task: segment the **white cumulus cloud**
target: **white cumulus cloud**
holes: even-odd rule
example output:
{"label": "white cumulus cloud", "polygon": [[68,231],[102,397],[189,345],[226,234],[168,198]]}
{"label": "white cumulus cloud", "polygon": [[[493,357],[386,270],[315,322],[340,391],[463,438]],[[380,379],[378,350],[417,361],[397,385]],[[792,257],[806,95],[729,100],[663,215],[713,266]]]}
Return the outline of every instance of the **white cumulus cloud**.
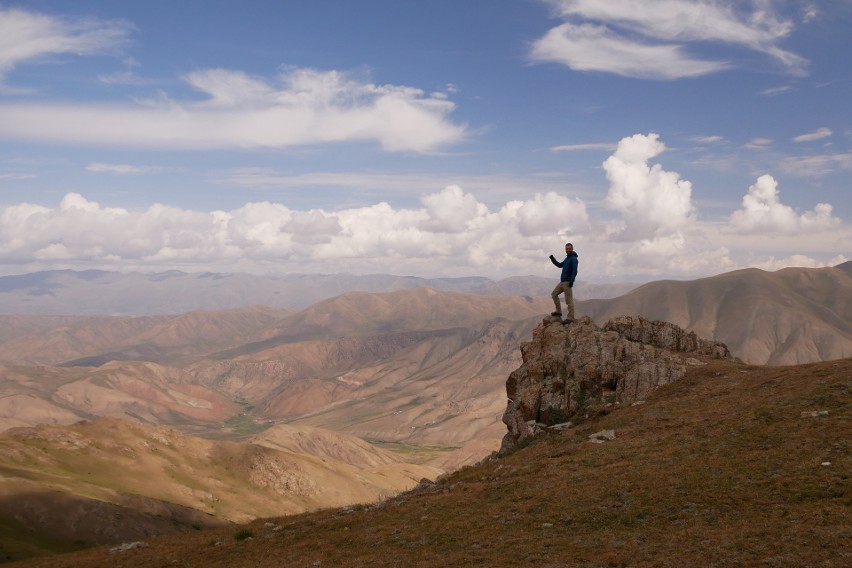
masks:
{"label": "white cumulus cloud", "polygon": [[585,203],[578,199],[574,199],[552,192],[544,194],[536,194],[533,199],[525,202],[517,209],[518,229],[522,235],[528,236],[556,234],[568,236],[572,233],[585,233],[589,228],[589,218]]}
{"label": "white cumulus cloud", "polygon": [[649,165],[649,160],[664,152],[665,146],[656,133],[645,135],[639,134],[621,139],[614,154],[603,163],[610,186],[605,202],[608,207],[620,213],[624,222],[616,237],[632,240],[665,236],[682,227],[694,219],[695,211],[691,201],[692,186],[690,182],[682,179],[676,172],[665,171],[660,164]]}
{"label": "white cumulus cloud", "polygon": [[780,202],[777,182],[771,175],[762,175],[748,190],[742,201],[742,207],[730,216],[730,226],[741,233],[770,233],[793,234],[803,231],[813,231],[826,230],[839,225],[841,221],[832,215],[832,205],[825,203],[818,203],[812,211],[799,214],[791,207]]}
{"label": "white cumulus cloud", "polygon": [[457,186],[451,186],[423,197],[419,208],[395,208],[385,202],[365,207],[328,211],[318,209],[298,211],[279,203],[253,202],[231,211],[199,212],[155,204],[142,211],[105,207],[77,193],[67,193],[55,208],[25,203],[0,209],[0,262],[8,265],[55,261],[104,266],[196,267],[204,270],[250,262],[257,266],[296,267],[300,270],[408,272],[414,274],[458,267],[485,266],[492,270],[526,265],[531,257],[547,259],[543,248],[561,240],[568,229],[585,228],[588,222],[584,203],[554,193],[537,194],[527,201],[511,201],[494,212]]}
{"label": "white cumulus cloud", "polygon": [[488,210],[485,206],[477,201],[473,195],[464,193],[458,185],[447,186],[442,192],[424,196],[421,200],[428,214],[428,219],[421,224],[422,227],[440,232],[459,233],[465,230],[474,219],[483,215]]}
{"label": "white cumulus cloud", "polygon": [[[610,185],[603,210],[551,185],[524,187],[519,179],[508,180],[486,176],[474,183],[474,191],[463,189],[463,183],[445,184],[414,175],[421,199],[408,207],[377,200],[368,206],[301,210],[273,201],[252,201],[232,210],[196,211],[156,203],[138,211],[105,205],[72,191],[52,206],[28,203],[0,206],[0,270],[8,274],[58,268],[94,268],[151,271],[155,270],[356,273],[386,273],[431,276],[481,275],[495,277],[525,274],[554,275],[546,255],[559,252],[565,242],[572,242],[580,256],[583,280],[624,279],[634,276],[704,276],[747,266],[817,265],[838,264],[849,255],[852,228],[834,215],[831,204],[821,203],[802,213],[781,202],[776,180],[762,175],[744,196],[741,208],[714,220],[700,220],[692,201],[693,184],[654,161],[666,148],[657,134],[638,134],[622,139],[603,167]],[[311,188],[338,180],[317,174],[317,178],[280,179],[274,172],[252,171],[249,180],[258,175],[274,186]],[[378,186],[406,186],[403,174],[389,178],[370,174],[351,182],[373,196]],[[608,230],[614,214],[618,228]]]}

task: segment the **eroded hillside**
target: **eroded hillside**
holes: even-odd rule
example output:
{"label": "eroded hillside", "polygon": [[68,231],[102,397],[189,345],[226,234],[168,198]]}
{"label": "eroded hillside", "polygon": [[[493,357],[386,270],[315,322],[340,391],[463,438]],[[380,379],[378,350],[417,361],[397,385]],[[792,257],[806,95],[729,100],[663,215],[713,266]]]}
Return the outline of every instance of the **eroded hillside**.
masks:
{"label": "eroded hillside", "polygon": [[168,427],[147,427],[118,419],[101,419],[68,426],[47,426],[11,429],[0,436],[0,549],[15,558],[38,552],[53,552],[168,533],[192,531],[200,528],[357,503],[371,503],[414,486],[422,478],[435,478],[441,470],[406,463],[397,456],[357,439],[336,433],[282,426],[274,427],[247,443],[216,441],[186,436]]}

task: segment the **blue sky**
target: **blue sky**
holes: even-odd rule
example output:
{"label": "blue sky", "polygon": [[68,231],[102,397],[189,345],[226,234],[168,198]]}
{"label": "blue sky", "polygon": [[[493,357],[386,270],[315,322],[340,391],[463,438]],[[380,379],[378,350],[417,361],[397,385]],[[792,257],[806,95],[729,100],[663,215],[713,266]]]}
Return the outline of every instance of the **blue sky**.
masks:
{"label": "blue sky", "polygon": [[852,63],[852,2],[632,0],[288,1],[27,1],[0,2],[0,274],[59,268],[77,269],[359,273],[381,272],[430,276],[557,274],[546,258],[571,240],[580,255],[581,277],[593,281],[702,277],[744,267],[829,266],[852,258]]}

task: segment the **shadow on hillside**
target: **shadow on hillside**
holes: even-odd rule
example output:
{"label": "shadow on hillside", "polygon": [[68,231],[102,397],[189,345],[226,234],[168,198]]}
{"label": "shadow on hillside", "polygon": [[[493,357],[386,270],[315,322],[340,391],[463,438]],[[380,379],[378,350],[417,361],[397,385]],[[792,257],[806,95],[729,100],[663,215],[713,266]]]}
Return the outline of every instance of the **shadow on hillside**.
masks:
{"label": "shadow on hillside", "polygon": [[140,540],[153,536],[199,530],[230,524],[187,507],[134,495],[119,495],[117,499],[121,504],[112,503],[50,491],[31,491],[0,497],[0,563],[89,548],[94,546]]}

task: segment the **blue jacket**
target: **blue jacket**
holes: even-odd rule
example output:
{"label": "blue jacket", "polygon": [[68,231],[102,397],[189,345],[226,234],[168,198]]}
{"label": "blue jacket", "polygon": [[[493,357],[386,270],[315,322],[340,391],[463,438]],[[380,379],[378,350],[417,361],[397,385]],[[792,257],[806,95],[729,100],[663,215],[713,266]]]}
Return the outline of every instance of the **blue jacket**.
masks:
{"label": "blue jacket", "polygon": [[572,252],[561,262],[557,261],[553,255],[550,256],[552,263],[558,267],[562,268],[562,271],[560,280],[563,282],[569,282],[573,285],[575,279],[578,271],[578,256],[576,252]]}

